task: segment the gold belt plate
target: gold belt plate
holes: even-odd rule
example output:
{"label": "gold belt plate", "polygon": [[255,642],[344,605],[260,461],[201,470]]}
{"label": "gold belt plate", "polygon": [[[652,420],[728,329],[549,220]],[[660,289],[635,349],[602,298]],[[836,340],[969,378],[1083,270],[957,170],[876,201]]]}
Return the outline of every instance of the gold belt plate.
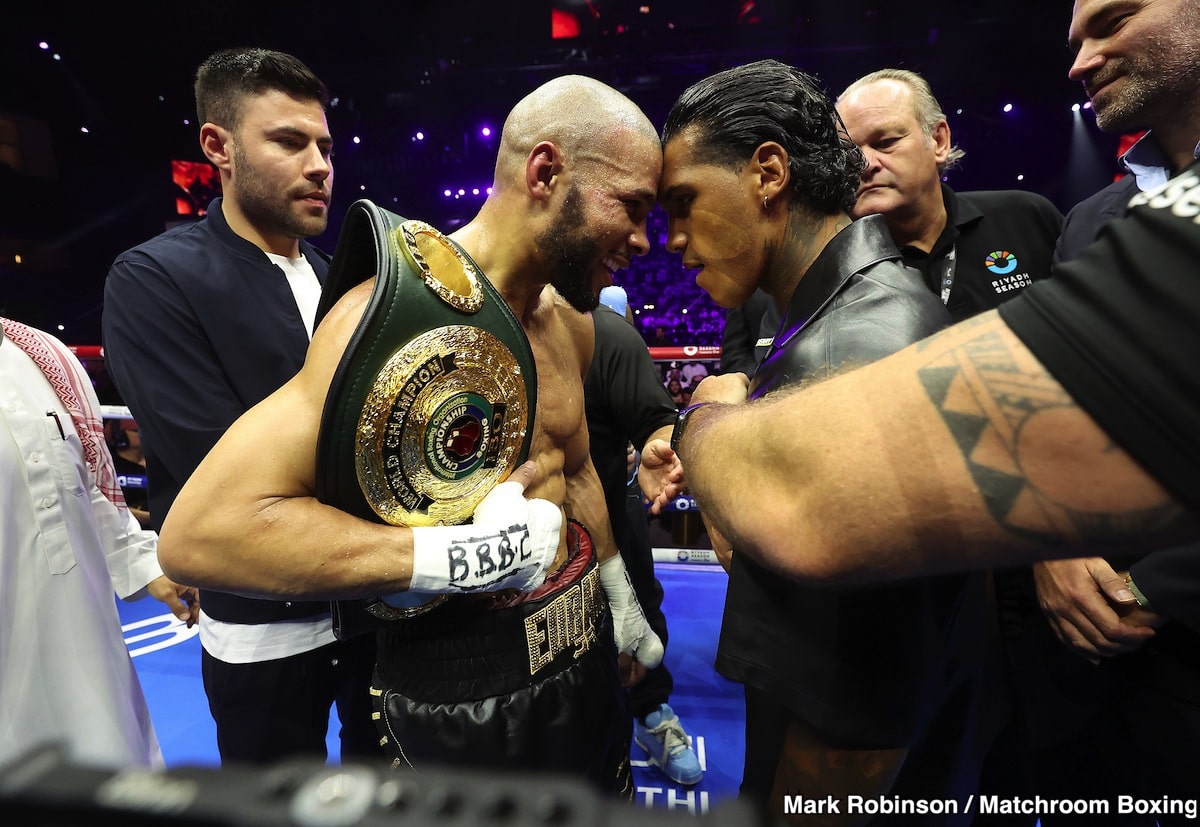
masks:
{"label": "gold belt plate", "polygon": [[391,356],[379,372],[365,400],[356,429],[355,460],[360,487],[372,509],[387,523],[411,526],[458,524],[468,520],[483,497],[514,469],[529,423],[528,402],[520,365],[505,345],[493,333],[467,325],[450,325],[432,329],[411,339]]}

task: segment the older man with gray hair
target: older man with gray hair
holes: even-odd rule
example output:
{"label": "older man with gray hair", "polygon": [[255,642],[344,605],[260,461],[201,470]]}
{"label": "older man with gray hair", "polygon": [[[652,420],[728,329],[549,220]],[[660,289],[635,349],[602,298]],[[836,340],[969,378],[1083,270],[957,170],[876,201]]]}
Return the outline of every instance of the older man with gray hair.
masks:
{"label": "older man with gray hair", "polygon": [[866,157],[853,216],[882,214],[906,264],[922,271],[930,288],[939,295],[957,321],[998,305],[1034,282],[1049,275],[1052,252],[1063,219],[1050,200],[1033,193],[1015,190],[957,193],[944,182],[944,176],[966,153],[953,144],[950,126],[927,81],[915,72],[891,68],[875,71],[851,83],[838,98],[837,107],[850,136]]}

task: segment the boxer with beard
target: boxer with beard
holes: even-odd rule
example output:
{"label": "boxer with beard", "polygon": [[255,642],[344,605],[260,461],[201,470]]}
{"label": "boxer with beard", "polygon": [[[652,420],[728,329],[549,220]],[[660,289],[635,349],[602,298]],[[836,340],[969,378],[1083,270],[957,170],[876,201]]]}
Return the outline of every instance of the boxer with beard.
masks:
{"label": "boxer with beard", "polygon": [[[193,583],[253,595],[334,599],[440,589],[427,564],[426,550],[456,542],[465,529],[517,526],[525,540],[546,556],[544,584],[537,565],[522,573],[520,588],[460,597],[379,633],[373,697],[382,741],[396,768],[445,764],[572,773],[618,795],[632,796],[628,759],[630,725],[621,689],[661,660],[662,645],[644,620],[613,541],[602,489],[590,457],[582,388],[594,346],[594,328],[588,315],[613,272],[649,250],[645,220],[655,200],[662,157],[654,127],[637,107],[618,91],[587,77],[567,76],[547,82],[514,106],[503,128],[492,190],[477,216],[447,239],[484,276],[522,327],[536,366],[538,400],[527,461],[476,508],[473,526],[404,527],[370,522],[317,500],[316,448],[330,384],[371,298],[373,279],[348,290],[321,321],[301,373],[235,423],[188,482],[161,534],[163,567]],[[556,641],[543,664],[532,662],[537,643],[527,631],[547,612],[557,612],[574,631],[565,648]],[[582,602],[558,604],[575,587],[582,587]]]}

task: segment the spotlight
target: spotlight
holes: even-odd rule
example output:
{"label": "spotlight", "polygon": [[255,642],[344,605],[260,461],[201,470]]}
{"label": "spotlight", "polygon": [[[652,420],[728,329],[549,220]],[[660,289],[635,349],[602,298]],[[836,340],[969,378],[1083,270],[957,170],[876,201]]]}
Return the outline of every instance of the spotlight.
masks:
{"label": "spotlight", "polygon": [[414,139],[418,141],[423,141],[425,137],[424,133],[421,130],[415,133]]}
{"label": "spotlight", "polygon": [[1090,109],[1092,108],[1092,104],[1090,100],[1083,104],[1083,108],[1086,109]]}
{"label": "spotlight", "polygon": [[360,144],[361,140],[359,136],[354,136],[351,141],[355,144]]}
{"label": "spotlight", "polygon": [[481,135],[486,138],[491,136],[492,132],[489,126],[484,126],[481,130]]}
{"label": "spotlight", "polygon": [[1003,110],[1005,113],[1009,113],[1013,110],[1013,105],[1010,103],[1004,105]]}
{"label": "spotlight", "polygon": [[1073,112],[1079,112],[1082,106],[1078,103],[1076,103],[1072,105],[1071,110]]}

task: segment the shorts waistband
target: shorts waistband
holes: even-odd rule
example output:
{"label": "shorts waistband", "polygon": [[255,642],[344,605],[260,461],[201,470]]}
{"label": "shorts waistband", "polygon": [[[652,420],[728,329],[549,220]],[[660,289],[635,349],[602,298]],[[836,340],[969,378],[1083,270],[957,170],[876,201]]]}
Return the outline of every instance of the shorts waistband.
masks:
{"label": "shorts waistband", "polygon": [[562,671],[602,641],[609,617],[590,536],[578,523],[569,523],[570,558],[534,592],[454,599],[425,614],[389,625],[378,637],[377,672],[382,684],[415,699],[449,702],[509,692]]}

